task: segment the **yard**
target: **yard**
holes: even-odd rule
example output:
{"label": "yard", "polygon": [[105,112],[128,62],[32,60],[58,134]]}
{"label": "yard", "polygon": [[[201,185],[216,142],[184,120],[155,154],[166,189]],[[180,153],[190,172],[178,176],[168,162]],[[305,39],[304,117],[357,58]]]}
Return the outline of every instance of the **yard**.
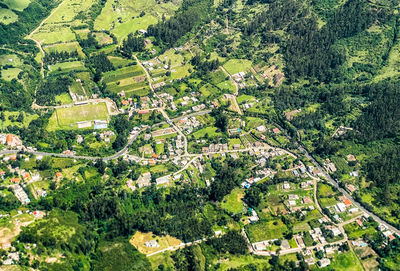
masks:
{"label": "yard", "polygon": [[244,191],[243,189],[235,188],[230,194],[226,195],[221,203],[221,207],[231,213],[240,213],[243,211],[244,205],[242,199],[244,196]]}
{"label": "yard", "polygon": [[337,253],[335,254],[333,259],[328,267],[322,268],[316,269],[318,268],[313,268],[313,270],[329,270],[342,271],[340,270],[347,271],[360,271],[364,270],[361,264],[356,256],[353,251],[349,251],[344,253],[339,254]]}
{"label": "yard", "polygon": [[217,132],[217,128],[215,127],[208,127],[201,129],[193,133],[193,135],[196,140],[202,138],[206,136],[207,133],[208,137],[216,137],[222,135],[221,133]]}
{"label": "yard", "polygon": [[274,220],[270,221],[261,221],[257,223],[246,226],[246,231],[250,238],[251,242],[257,242],[261,241],[274,239],[278,239],[283,237],[283,234],[287,229],[286,225],[280,220]]}

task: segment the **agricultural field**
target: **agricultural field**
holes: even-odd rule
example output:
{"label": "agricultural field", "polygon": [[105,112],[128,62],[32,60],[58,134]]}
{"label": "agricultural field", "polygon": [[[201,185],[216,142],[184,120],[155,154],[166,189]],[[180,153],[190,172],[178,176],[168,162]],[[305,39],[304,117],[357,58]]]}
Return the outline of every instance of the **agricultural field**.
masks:
{"label": "agricultural field", "polygon": [[72,71],[86,71],[87,69],[81,61],[69,61],[71,62],[67,62],[57,63],[53,65],[49,66],[49,69],[50,73],[68,73]]}
{"label": "agricultural field", "polygon": [[84,57],[85,57],[81,47],[78,42],[74,41],[73,42],[69,42],[60,44],[56,44],[48,45],[43,46],[43,48],[46,53],[53,52],[59,52],[63,51],[71,53],[71,52],[76,51],[78,52],[79,56]]}
{"label": "agricultural field", "polygon": [[100,103],[98,104],[93,104],[74,106],[70,108],[60,108],[56,109],[49,121],[48,130],[67,129],[77,129],[77,122],[99,120],[108,120],[108,111],[107,107],[105,103]]}
{"label": "agricultural field", "polygon": [[231,59],[222,66],[227,70],[228,73],[232,75],[236,74],[240,72],[245,72],[251,69],[252,65],[252,63],[250,60],[242,59]]}
{"label": "agricultural field", "polygon": [[139,0],[135,1],[123,0],[118,0],[116,1],[107,1],[101,13],[97,18],[94,25],[94,29],[97,31],[108,30],[116,36],[119,41],[126,37],[129,33],[133,33],[141,29],[146,29],[149,25],[157,23],[164,16],[168,18],[176,11],[183,0],[175,0],[164,3],[163,2],[159,3],[155,0]]}
{"label": "agricultural field", "polygon": [[63,43],[76,41],[75,33],[70,28],[85,25],[85,16],[76,16],[77,13],[86,14],[95,1],[93,0],[65,0],[58,6],[57,10],[50,15],[43,25],[34,33],[32,37],[37,40],[42,44],[46,44]]}
{"label": "agricultural field", "polygon": [[[149,93],[149,89],[146,77],[143,71],[140,66],[135,65],[131,65],[117,70],[108,72],[104,74],[103,78],[103,82],[106,82],[107,90],[113,93],[118,93],[124,92],[126,96],[130,96],[134,95],[143,96],[147,95]],[[115,61],[123,62],[120,60],[116,59]]]}
{"label": "agricultural field", "polygon": [[287,229],[286,225],[280,220],[276,220],[266,221],[260,220],[259,222],[252,224],[247,225],[246,227],[246,231],[252,243],[266,240],[279,239],[283,237],[283,234]]}

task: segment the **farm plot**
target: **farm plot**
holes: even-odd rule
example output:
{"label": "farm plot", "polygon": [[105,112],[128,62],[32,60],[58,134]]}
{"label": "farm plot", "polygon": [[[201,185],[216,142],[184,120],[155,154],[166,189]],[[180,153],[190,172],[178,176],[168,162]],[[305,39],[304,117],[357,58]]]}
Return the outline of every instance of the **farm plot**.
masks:
{"label": "farm plot", "polygon": [[69,62],[57,63],[57,64],[49,66],[50,73],[68,73],[71,71],[84,71],[88,70],[86,68],[81,61],[71,61]]}
{"label": "farm plot", "polygon": [[242,59],[231,59],[222,66],[227,70],[229,74],[233,75],[238,73],[241,72],[245,72],[251,69],[252,63],[250,60]]}
{"label": "farm plot", "polygon": [[148,84],[145,77],[144,72],[139,66],[133,65],[103,74],[104,75],[103,82],[105,82],[108,90],[114,93],[121,93],[122,91],[128,96],[135,95],[144,96],[149,93],[148,88]]}
{"label": "farm plot", "polygon": [[53,114],[49,121],[48,130],[66,129],[73,129],[78,128],[77,122],[91,121],[96,120],[108,120],[108,111],[107,107],[105,103],[100,103],[98,104],[91,104],[69,107],[71,108],[58,108]]}
{"label": "farm plot", "polygon": [[85,25],[86,19],[90,15],[84,16],[76,16],[77,14],[81,14],[86,15],[93,4],[95,0],[64,0],[60,5],[56,11],[46,21],[33,36],[34,39],[37,40],[43,44],[49,44],[69,42],[76,41],[76,37],[75,33],[71,29],[71,27],[76,27],[80,26]]}
{"label": "farm plot", "polygon": [[278,239],[283,237],[283,234],[287,229],[286,225],[280,220],[275,220],[273,221],[261,221],[255,224],[250,224],[246,227],[246,231],[248,234],[251,241],[252,242],[257,242],[267,240]]}
{"label": "farm plot", "polygon": [[175,0],[165,3],[154,0],[139,0],[135,1],[125,0],[117,0],[115,1],[107,1],[107,2],[101,13],[97,18],[94,25],[94,29],[98,31],[108,30],[116,36],[120,40],[129,34],[141,29],[146,29],[149,25],[157,23],[164,16],[167,18],[171,16],[180,5],[183,0]]}
{"label": "farm plot", "polygon": [[43,46],[43,48],[46,53],[53,52],[61,52],[63,51],[71,53],[72,52],[77,51],[80,57],[85,57],[81,47],[78,42],[75,41],[73,42],[58,44],[56,44]]}

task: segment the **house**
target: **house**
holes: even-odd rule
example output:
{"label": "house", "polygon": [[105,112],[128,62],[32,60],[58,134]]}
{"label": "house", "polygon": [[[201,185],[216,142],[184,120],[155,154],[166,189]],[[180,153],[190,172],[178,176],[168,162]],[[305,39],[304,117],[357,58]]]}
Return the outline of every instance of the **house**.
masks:
{"label": "house", "polygon": [[78,144],[82,143],[84,139],[82,135],[78,135],[77,138],[76,143],[77,141],[77,145]]}
{"label": "house", "polygon": [[332,227],[331,230],[334,236],[338,236],[342,233],[341,232],[338,228],[334,227]]}
{"label": "house", "polygon": [[263,132],[262,133],[266,131],[266,127],[263,125],[259,126],[255,129],[259,132]]}
{"label": "house", "polygon": [[327,258],[324,258],[318,261],[318,266],[319,264],[320,268],[326,267],[326,266],[330,265],[331,261]]}
{"label": "house", "polygon": [[353,171],[352,173],[351,171],[349,175],[353,177],[358,177],[359,176],[359,172],[357,171]]}
{"label": "house", "polygon": [[335,251],[334,247],[326,247],[325,250],[326,255],[331,255],[335,253]]}
{"label": "house", "polygon": [[311,204],[314,202],[311,200],[312,199],[306,196],[305,195],[302,199],[303,204]]}
{"label": "house", "polygon": [[347,207],[352,205],[352,202],[348,199],[347,198],[343,200],[343,202],[346,206]]}
{"label": "house", "polygon": [[298,200],[299,198],[299,196],[294,194],[289,194],[288,197],[289,200]]}
{"label": "house", "polygon": [[296,201],[292,200],[289,200],[288,202],[289,206],[296,206]]}
{"label": "house", "polygon": [[151,184],[151,173],[149,172],[145,172],[147,173],[144,173],[138,178],[137,183],[138,187],[141,188],[146,186],[150,186]]}
{"label": "house", "polygon": [[63,177],[61,176],[63,176],[61,172],[57,172],[56,174],[56,178],[57,180],[61,178]]}
{"label": "house", "polygon": [[17,184],[20,182],[20,178],[16,177],[14,177],[10,179],[11,182]]}
{"label": "house", "polygon": [[280,248],[283,250],[285,250],[290,249],[290,245],[288,241],[289,240],[283,239],[285,240],[282,240]]}
{"label": "house", "polygon": [[350,214],[351,212],[351,214],[359,212],[359,209],[357,208],[352,208],[348,210]]}
{"label": "house", "polygon": [[356,222],[357,223],[359,227],[363,227],[363,222],[359,219],[357,219]]}
{"label": "house", "polygon": [[346,205],[343,203],[337,203],[336,206],[339,212],[343,212],[346,211]]}
{"label": "house", "polygon": [[348,156],[347,154],[347,158],[346,156],[348,162],[352,162],[356,161],[356,159],[354,155],[350,154]]}
{"label": "house", "polygon": [[280,133],[280,130],[277,128],[275,128],[272,130],[274,134],[276,134]]}
{"label": "house", "polygon": [[8,134],[6,138],[6,141],[7,145],[11,146],[13,143],[13,136],[10,134]]}
{"label": "house", "polygon": [[169,176],[164,176],[156,179],[156,184],[159,185],[169,184],[170,178]]}
{"label": "house", "polygon": [[354,185],[349,184],[347,185],[346,186],[346,187],[350,193],[354,193],[357,189]]}
{"label": "house", "polygon": [[156,240],[152,240],[145,242],[145,246],[152,248],[156,248],[160,247],[160,246]]}
{"label": "house", "polygon": [[283,189],[285,190],[289,190],[290,188],[290,184],[286,182],[283,184]]}

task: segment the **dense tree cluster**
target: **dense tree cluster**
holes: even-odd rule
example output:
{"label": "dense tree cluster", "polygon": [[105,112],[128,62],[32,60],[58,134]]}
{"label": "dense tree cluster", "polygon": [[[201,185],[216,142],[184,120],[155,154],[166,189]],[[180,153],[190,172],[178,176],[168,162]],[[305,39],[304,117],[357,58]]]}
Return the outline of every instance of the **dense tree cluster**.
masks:
{"label": "dense tree cluster", "polygon": [[51,77],[41,84],[36,94],[36,103],[39,105],[54,105],[55,103],[55,97],[63,93],[68,93],[69,89],[69,86],[72,84],[73,80],[71,77],[67,76],[59,76],[57,77]]}
{"label": "dense tree cluster", "polygon": [[132,33],[130,33],[127,38],[128,39],[123,40],[122,46],[119,49],[122,55],[129,58],[132,57],[132,53],[135,52],[140,52],[144,51],[145,47],[145,41],[143,37],[134,36]]}
{"label": "dense tree cluster", "polygon": [[16,12],[18,16],[18,21],[7,25],[0,23],[0,44],[15,44],[28,33],[36,27],[39,23],[41,21],[50,14],[51,10],[60,3],[60,1],[48,0],[33,0],[22,12],[14,11],[12,12]]}
{"label": "dense tree cluster", "polygon": [[162,45],[170,47],[174,45],[178,40],[193,29],[197,25],[203,20],[207,18],[209,14],[209,8],[213,5],[213,1],[207,0],[185,0],[182,5],[180,9],[174,16],[167,20],[164,20],[155,25],[150,25],[148,28],[148,35],[156,37],[156,44]]}
{"label": "dense tree cluster", "polygon": [[78,52],[75,50],[71,52],[63,51],[57,52],[59,51],[52,51],[48,53],[46,53],[43,59],[44,63],[48,65],[52,65],[58,62],[62,62],[66,60],[73,59],[75,59],[79,57]]}

